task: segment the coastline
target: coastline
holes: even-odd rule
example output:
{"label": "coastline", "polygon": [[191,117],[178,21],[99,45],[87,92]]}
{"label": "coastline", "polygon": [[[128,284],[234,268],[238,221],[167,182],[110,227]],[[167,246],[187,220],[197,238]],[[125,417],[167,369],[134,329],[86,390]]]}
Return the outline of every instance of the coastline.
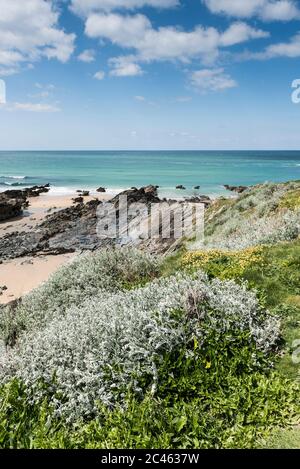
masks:
{"label": "coastline", "polygon": [[[8,287],[0,296],[0,305],[4,305],[20,298],[39,286],[44,282],[63,265],[69,262],[76,257],[76,253],[67,254],[34,256],[11,259],[0,263],[0,286]],[[72,198],[79,195],[75,193],[71,195],[62,195],[42,194],[38,197],[28,199],[30,205],[24,212],[23,216],[0,223],[0,238],[11,233],[26,232],[30,231],[45,219],[48,215],[72,206],[73,204]],[[103,201],[109,200],[111,196],[107,194],[99,194],[83,198],[85,203],[95,199]]]}

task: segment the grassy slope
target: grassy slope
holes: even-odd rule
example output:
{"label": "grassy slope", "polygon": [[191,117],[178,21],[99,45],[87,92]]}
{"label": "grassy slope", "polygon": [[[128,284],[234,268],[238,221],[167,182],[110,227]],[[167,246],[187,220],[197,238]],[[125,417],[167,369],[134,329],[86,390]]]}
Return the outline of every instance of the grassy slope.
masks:
{"label": "grassy slope", "polygon": [[[300,339],[300,239],[292,241],[282,242],[259,249],[259,258],[253,261],[247,249],[243,251],[246,263],[240,263],[243,255],[240,251],[236,253],[228,251],[203,253],[203,252],[191,254],[183,250],[165,261],[162,274],[169,275],[172,271],[184,268],[190,270],[200,267],[208,273],[211,277],[232,278],[238,281],[247,281],[250,287],[256,289],[264,305],[275,312],[280,314],[282,322],[283,350],[276,364],[277,370],[283,375],[299,383],[300,374],[299,365],[292,362],[293,341]],[[272,195],[264,201],[260,199],[259,189],[255,188],[237,199],[220,199],[209,210],[206,215],[206,234],[209,242],[220,231],[226,232],[227,228],[238,215],[242,221],[257,216],[257,209],[261,211],[260,217],[276,215],[286,210],[295,211],[300,208],[300,182],[295,182],[278,185],[270,192],[268,188],[263,188],[264,192]],[[274,448],[300,448],[300,426],[296,425],[292,428],[276,430],[269,439],[258,443],[259,447]],[[232,233],[228,229],[229,237]]]}
{"label": "grassy slope", "polygon": [[[40,408],[28,407],[22,390],[14,382],[8,393],[3,392],[0,404],[0,445],[14,447],[72,448],[103,447],[113,448],[150,447],[234,447],[248,447],[285,448],[300,448],[300,430],[297,425],[287,428],[277,429],[262,440],[260,436],[260,424],[274,416],[274,425],[277,418],[279,402],[284,402],[286,407],[282,422],[288,421],[289,414],[294,412],[292,396],[288,393],[282,400],[284,390],[276,377],[265,378],[254,371],[240,376],[231,371],[247,362],[238,362],[243,353],[249,353],[249,347],[244,349],[238,343],[236,353],[232,354],[232,363],[226,359],[214,368],[206,357],[215,352],[217,361],[218,354],[225,354],[223,343],[219,341],[220,351],[214,343],[198,357],[205,363],[202,369],[190,365],[180,357],[176,361],[166,362],[167,368],[178,375],[175,385],[171,376],[164,382],[157,402],[150,397],[141,402],[130,398],[128,409],[109,413],[104,409],[100,420],[95,420],[74,430],[53,418],[46,401]],[[282,353],[275,364],[279,375],[293,381],[298,379],[299,365],[293,365],[291,358],[293,340],[300,338],[300,240],[293,240],[269,245],[254,251],[250,248],[238,253],[226,251],[192,257],[184,248],[166,259],[161,269],[162,276],[169,276],[180,270],[192,271],[200,268],[206,271],[211,278],[233,279],[238,282],[248,281],[249,287],[257,290],[261,303],[281,316],[283,327]],[[300,205],[298,183],[257,188],[238,199],[220,200],[207,212],[206,232],[212,237],[222,227],[225,231],[233,219],[246,220],[260,210],[260,218],[296,209]],[[125,287],[130,289],[134,285],[145,282],[135,278],[127,281]],[[203,400],[204,395],[211,398],[209,413]],[[186,399],[187,391],[196,389],[192,398]],[[198,415],[203,415],[203,423],[197,422]],[[162,370],[163,379],[169,374]],[[220,387],[215,387],[216,382],[224,384]],[[265,199],[268,193],[269,201]]]}

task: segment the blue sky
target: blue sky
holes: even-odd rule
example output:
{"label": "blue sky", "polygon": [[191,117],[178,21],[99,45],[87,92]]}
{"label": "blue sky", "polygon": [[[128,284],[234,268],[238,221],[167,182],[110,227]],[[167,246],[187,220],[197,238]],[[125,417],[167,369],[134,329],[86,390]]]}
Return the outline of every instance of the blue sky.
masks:
{"label": "blue sky", "polygon": [[6,104],[0,104],[1,150],[73,149],[300,149],[300,105],[292,102],[292,82],[300,77],[300,2],[289,0],[0,0],[0,78],[6,82]]}

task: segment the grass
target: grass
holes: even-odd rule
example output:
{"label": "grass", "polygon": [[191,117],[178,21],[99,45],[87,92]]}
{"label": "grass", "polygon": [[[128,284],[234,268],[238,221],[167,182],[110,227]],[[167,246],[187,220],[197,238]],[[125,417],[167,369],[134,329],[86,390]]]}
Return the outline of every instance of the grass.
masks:
{"label": "grass", "polygon": [[[240,252],[213,251],[199,252],[184,252],[167,260],[167,269],[163,268],[164,272],[169,272],[173,269],[187,269],[191,271],[201,267],[210,277],[233,278],[237,281],[247,281],[250,288],[256,289],[263,305],[280,315],[282,322],[282,337],[283,341],[280,355],[276,361],[276,370],[283,376],[294,382],[299,382],[299,364],[294,364],[292,360],[292,354],[295,350],[294,341],[300,339],[300,239],[292,242],[280,243],[274,246],[266,246],[251,250],[247,249]],[[259,446],[267,448],[300,448],[300,426],[281,428],[270,433],[270,437],[260,441]]]}
{"label": "grass", "polygon": [[[130,257],[124,252],[96,254],[74,264],[72,268],[63,270],[39,291],[31,295],[22,306],[24,324],[11,323],[13,327],[8,329],[5,321],[0,324],[3,338],[16,336],[15,331],[35,333],[31,323],[37,322],[36,330],[42,327],[42,323],[50,321],[53,308],[64,316],[66,306],[79,306],[88,298],[99,303],[99,293],[135,290],[158,277],[170,277],[179,271],[187,271],[191,276],[201,268],[210,279],[233,280],[257,292],[260,307],[269,309],[272,315],[280,316],[282,325],[282,341],[268,353],[259,353],[252,336],[233,325],[229,329],[212,331],[208,318],[222,325],[222,313],[208,306],[206,297],[191,289],[185,305],[173,311],[174,319],[186,314],[190,321],[199,323],[203,336],[194,333],[185,341],[170,351],[162,351],[153,365],[156,378],[155,394],[152,390],[151,374],[139,374],[139,392],[133,393],[133,386],[126,386],[123,403],[107,406],[97,401],[98,413],[88,418],[83,417],[72,423],[56,413],[51,404],[57,399],[64,400],[66,396],[53,394],[54,383],[38,382],[43,390],[41,401],[37,404],[36,396],[31,396],[29,387],[14,379],[0,387],[0,448],[164,448],[300,448],[299,401],[299,364],[293,363],[292,355],[297,352],[295,342],[300,339],[300,239],[273,245],[250,247],[238,251],[217,249],[190,252],[183,248],[160,262],[135,254]],[[221,199],[206,211],[207,235],[227,227],[234,215],[244,221],[259,208],[261,217],[280,211],[295,210],[300,207],[300,195],[299,182],[282,185],[263,185],[247,192],[237,199]],[[115,306],[115,299],[109,312],[110,317]],[[232,295],[225,301],[231,305]]]}

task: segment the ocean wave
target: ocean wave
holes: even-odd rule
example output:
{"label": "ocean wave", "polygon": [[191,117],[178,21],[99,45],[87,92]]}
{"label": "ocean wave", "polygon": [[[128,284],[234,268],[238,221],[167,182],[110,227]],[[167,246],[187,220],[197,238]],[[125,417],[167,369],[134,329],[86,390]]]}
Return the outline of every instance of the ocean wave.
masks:
{"label": "ocean wave", "polygon": [[8,176],[0,175],[0,179],[5,179],[12,180],[10,179],[14,180],[16,179],[19,180],[23,180],[28,179],[28,176]]}

